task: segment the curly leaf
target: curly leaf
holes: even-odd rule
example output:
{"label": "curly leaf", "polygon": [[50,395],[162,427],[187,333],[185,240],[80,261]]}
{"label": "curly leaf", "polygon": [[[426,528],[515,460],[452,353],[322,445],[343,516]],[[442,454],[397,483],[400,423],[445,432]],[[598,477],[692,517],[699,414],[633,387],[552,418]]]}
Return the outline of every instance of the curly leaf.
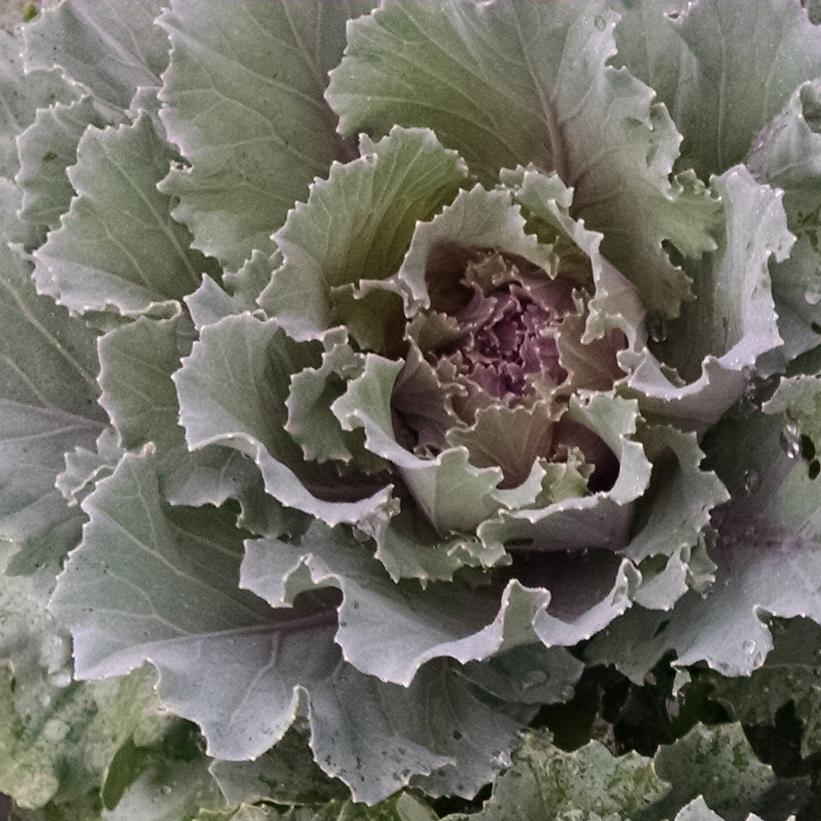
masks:
{"label": "curly leaf", "polygon": [[239,266],[256,249],[270,253],[274,248],[270,238],[295,202],[304,198],[314,177],[324,175],[332,161],[343,157],[343,147],[334,132],[335,117],[323,99],[327,71],[336,64],[344,48],[346,20],[371,10],[370,0],[328,3],[310,0],[296,4],[255,0],[238,5],[196,0],[175,0],[158,21],[172,39],[171,65],[163,78],[161,117],[172,140],[191,164],[189,168],[175,168],[162,185],[164,191],[180,199],[173,215],[190,227],[196,248],[230,266]]}
{"label": "curly leaf", "polygon": [[169,44],[167,38],[154,22],[163,7],[162,0],[142,0],[124,5],[111,0],[67,0],[51,8],[44,9],[37,19],[24,28],[26,69],[59,67],[72,79],[86,87],[96,99],[114,109],[127,109],[140,87],[158,87],[160,74],[167,65]]}
{"label": "curly leaf", "polygon": [[[25,547],[14,567],[29,573],[35,565],[58,560],[78,541],[80,524],[76,511],[70,511],[54,486],[56,477],[64,469],[64,454],[77,446],[92,447],[105,422],[97,405],[96,358],[93,334],[63,309],[35,293],[30,277],[30,266],[3,246],[0,257],[0,383],[0,535]],[[9,182],[3,182],[3,195],[16,202],[20,194]]]}
{"label": "curly leaf", "polygon": [[457,153],[444,149],[434,134],[428,130],[396,128],[376,144],[363,135],[360,141],[361,158],[344,165],[332,164],[327,180],[314,182],[306,204],[297,206],[274,238],[285,259],[258,301],[296,339],[314,338],[333,325],[344,324],[361,345],[379,351],[395,348],[403,320],[400,299],[379,287],[379,282],[397,271],[418,221],[427,219],[454,197],[467,172]]}
{"label": "curly leaf", "polygon": [[653,91],[627,73],[605,65],[615,51],[613,32],[615,17],[603,0],[589,0],[579,4],[515,2],[472,3],[467,0],[418,2],[391,2],[351,26],[345,57],[332,73],[327,98],[340,117],[340,130],[347,135],[360,128],[384,134],[393,124],[430,127],[450,146],[459,150],[473,170],[487,180],[494,180],[499,169],[533,162],[543,168],[554,169],[575,192],[573,213],[604,234],[603,253],[633,281],[649,308],[674,316],[689,292],[687,277],[669,261],[661,245],[666,239],[685,254],[698,255],[714,246],[710,231],[716,207],[692,179],[669,182],[680,138],[665,108],[653,104]]}
{"label": "curly leaf", "polygon": [[77,149],[77,163],[68,171],[71,184],[78,193],[57,230],[50,232],[47,242],[35,252],[35,280],[39,290],[80,315],[93,310],[111,310],[126,315],[144,312],[168,300],[177,300],[196,289],[204,272],[216,273],[212,263],[190,248],[188,231],[171,218],[172,199],[156,190],[157,182],[165,176],[170,162],[170,149],[158,136],[148,118],[142,115],[135,124],[102,130],[87,129]]}

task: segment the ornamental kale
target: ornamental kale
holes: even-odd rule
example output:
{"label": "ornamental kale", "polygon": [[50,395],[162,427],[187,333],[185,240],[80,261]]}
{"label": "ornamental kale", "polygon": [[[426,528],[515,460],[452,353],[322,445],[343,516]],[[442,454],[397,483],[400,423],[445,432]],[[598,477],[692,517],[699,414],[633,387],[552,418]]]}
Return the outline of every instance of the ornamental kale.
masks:
{"label": "ornamental kale", "polygon": [[[0,222],[0,568],[0,785],[24,819],[328,819],[544,818],[685,819],[816,816],[821,608],[821,75],[821,10],[794,0],[237,0],[61,0],[0,40]],[[794,758],[767,758],[790,709]]]}

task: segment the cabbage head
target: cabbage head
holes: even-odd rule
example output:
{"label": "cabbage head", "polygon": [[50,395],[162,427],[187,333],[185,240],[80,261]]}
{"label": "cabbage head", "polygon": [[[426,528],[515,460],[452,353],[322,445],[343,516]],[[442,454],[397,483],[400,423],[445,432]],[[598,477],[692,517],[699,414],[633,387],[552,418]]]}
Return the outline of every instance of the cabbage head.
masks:
{"label": "cabbage head", "polygon": [[[21,727],[41,725],[46,748],[0,754],[0,787],[23,807],[80,806],[92,787],[108,818],[154,818],[138,808],[170,736],[186,732],[194,751],[175,777],[206,808],[218,785],[229,802],[309,803],[304,794],[376,805],[406,787],[396,818],[424,818],[423,800],[474,798],[510,761],[536,717],[571,700],[585,668],[609,664],[640,686],[660,663],[683,686],[693,669],[746,678],[767,663],[777,619],[821,620],[821,203],[821,32],[798,0],[347,0],[62,0],[0,40],[0,222],[0,530],[5,587],[0,594],[0,667],[6,710]],[[530,758],[563,767],[533,741]]]}

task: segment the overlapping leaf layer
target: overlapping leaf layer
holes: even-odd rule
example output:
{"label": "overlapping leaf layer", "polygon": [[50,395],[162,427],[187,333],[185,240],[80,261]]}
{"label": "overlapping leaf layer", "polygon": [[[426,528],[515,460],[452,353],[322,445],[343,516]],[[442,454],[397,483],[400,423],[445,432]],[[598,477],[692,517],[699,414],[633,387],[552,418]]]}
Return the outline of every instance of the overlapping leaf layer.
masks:
{"label": "overlapping leaf layer", "polygon": [[[629,0],[383,0],[249,0],[245,2],[61,0],[0,41],[0,223],[0,537],[3,541],[0,616],[0,789],[14,798],[18,819],[385,819],[622,819],[634,821],[817,817],[821,648],[821,250],[821,30],[799,0]],[[779,733],[794,743],[793,757],[767,752]]]}

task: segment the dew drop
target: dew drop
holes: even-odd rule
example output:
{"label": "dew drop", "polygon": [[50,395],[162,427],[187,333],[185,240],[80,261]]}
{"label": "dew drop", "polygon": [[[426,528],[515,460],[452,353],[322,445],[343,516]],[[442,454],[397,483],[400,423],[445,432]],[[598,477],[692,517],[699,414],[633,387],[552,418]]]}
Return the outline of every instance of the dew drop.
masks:
{"label": "dew drop", "polygon": [[453,730],[452,735],[453,739],[457,741],[461,740],[463,736],[463,734],[458,730]]}
{"label": "dew drop", "polygon": [[744,653],[750,655],[754,653],[756,649],[756,641],[749,639],[743,641],[741,646]]}
{"label": "dew drop", "polygon": [[814,306],[818,305],[821,301],[821,289],[817,288],[811,288],[806,290],[804,296],[805,300],[809,305]]}
{"label": "dew drop", "polygon": [[745,494],[749,495],[755,491],[759,484],[760,480],[760,476],[756,470],[746,470],[743,476],[743,489]]}
{"label": "dew drop", "polygon": [[522,679],[522,690],[531,690],[546,683],[548,679],[547,673],[541,670],[534,670],[525,674]]}
{"label": "dew drop", "polygon": [[666,341],[669,335],[669,328],[667,320],[659,314],[655,314],[647,317],[647,329],[651,340],[657,343],[662,343]]}
{"label": "dew drop", "polygon": [[604,17],[600,15],[596,15],[594,19],[594,24],[598,31],[604,31],[606,27],[606,21]]}
{"label": "dew drop", "polygon": [[798,427],[794,421],[788,421],[785,425],[781,432],[780,439],[780,443],[783,451],[789,459],[797,459],[801,453],[801,442]]}
{"label": "dew drop", "polygon": [[172,787],[169,785],[162,785],[160,789],[160,790],[163,795],[168,796],[172,793]]}

